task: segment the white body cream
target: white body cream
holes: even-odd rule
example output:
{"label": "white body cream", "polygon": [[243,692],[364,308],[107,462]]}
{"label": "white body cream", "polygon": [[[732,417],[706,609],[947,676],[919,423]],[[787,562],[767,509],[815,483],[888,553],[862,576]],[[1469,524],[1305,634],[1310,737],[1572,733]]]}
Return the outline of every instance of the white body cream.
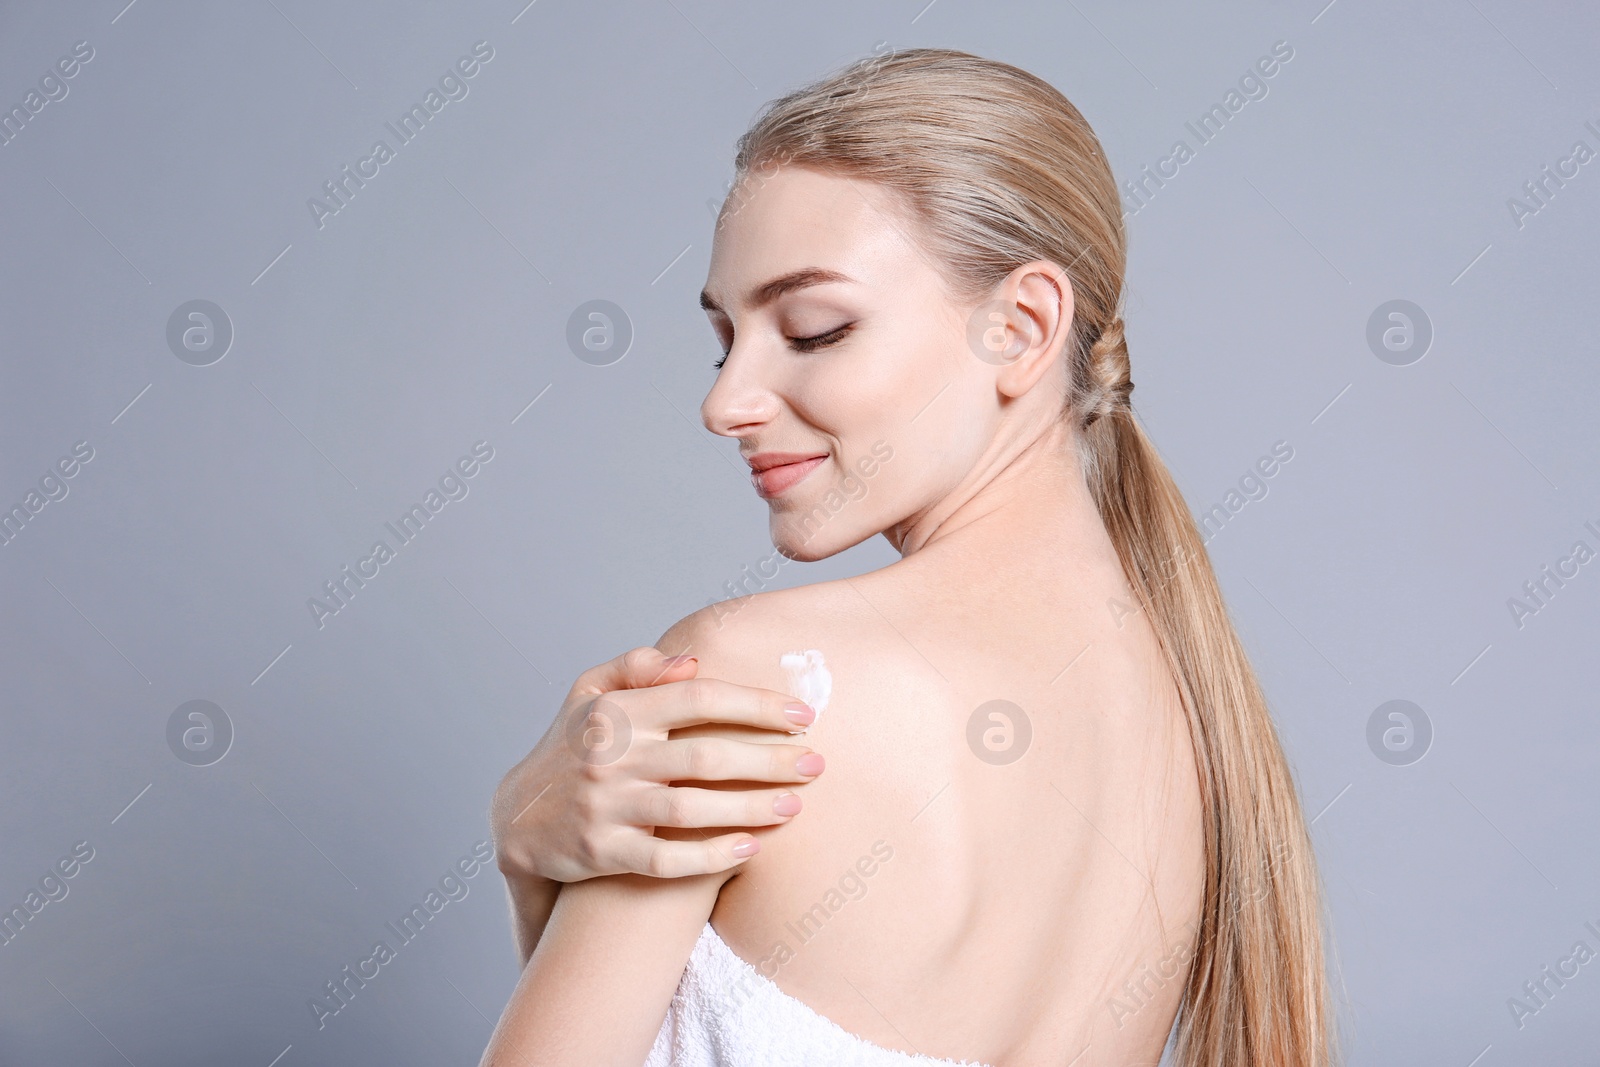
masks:
{"label": "white body cream", "polygon": [[791,694],[808,704],[816,712],[818,721],[829,700],[831,693],[831,675],[826,666],[821,652],[817,650],[804,650],[782,654],[780,663],[787,675]]}

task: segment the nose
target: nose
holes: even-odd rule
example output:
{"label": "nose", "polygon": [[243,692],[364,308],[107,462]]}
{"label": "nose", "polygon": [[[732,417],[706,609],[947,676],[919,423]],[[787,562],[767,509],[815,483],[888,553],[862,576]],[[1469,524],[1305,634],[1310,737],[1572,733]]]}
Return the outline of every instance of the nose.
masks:
{"label": "nose", "polygon": [[774,390],[761,379],[759,354],[747,348],[742,351],[737,342],[730,351],[716,382],[700,406],[702,421],[708,430],[722,436],[741,438],[755,432],[773,420],[780,410],[780,400]]}

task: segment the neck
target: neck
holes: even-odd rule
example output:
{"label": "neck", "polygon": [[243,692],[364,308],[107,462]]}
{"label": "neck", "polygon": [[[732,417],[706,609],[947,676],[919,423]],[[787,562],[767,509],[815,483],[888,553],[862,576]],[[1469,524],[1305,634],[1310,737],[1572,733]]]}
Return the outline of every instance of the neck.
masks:
{"label": "neck", "polygon": [[1078,461],[1075,437],[1065,421],[1055,417],[1038,431],[1002,445],[973,468],[957,487],[934,505],[883,532],[904,559],[933,549],[1016,552],[1035,547],[1051,551],[1071,545],[1080,550],[1091,544],[1109,548],[1109,541]]}

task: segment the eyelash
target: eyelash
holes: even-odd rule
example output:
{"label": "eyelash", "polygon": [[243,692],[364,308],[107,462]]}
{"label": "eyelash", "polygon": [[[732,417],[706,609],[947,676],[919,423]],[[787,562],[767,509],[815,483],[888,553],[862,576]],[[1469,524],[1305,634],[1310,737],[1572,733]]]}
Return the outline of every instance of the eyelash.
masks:
{"label": "eyelash", "polygon": [[[790,343],[797,351],[809,353],[836,343],[853,327],[854,323],[848,323],[826,333],[804,338],[790,338]],[[725,352],[721,359],[714,361],[713,368],[721,369],[729,356]]]}

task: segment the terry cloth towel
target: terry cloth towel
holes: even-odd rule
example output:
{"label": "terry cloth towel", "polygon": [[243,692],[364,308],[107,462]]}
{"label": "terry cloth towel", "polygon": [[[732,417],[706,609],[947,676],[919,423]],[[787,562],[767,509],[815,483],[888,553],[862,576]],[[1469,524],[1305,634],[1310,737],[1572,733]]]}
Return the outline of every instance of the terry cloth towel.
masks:
{"label": "terry cloth towel", "polygon": [[695,946],[644,1067],[814,1067],[826,1064],[841,1067],[984,1067],[988,1065],[918,1055],[882,1047],[850,1033],[786,993],[733,951],[707,922]]}

